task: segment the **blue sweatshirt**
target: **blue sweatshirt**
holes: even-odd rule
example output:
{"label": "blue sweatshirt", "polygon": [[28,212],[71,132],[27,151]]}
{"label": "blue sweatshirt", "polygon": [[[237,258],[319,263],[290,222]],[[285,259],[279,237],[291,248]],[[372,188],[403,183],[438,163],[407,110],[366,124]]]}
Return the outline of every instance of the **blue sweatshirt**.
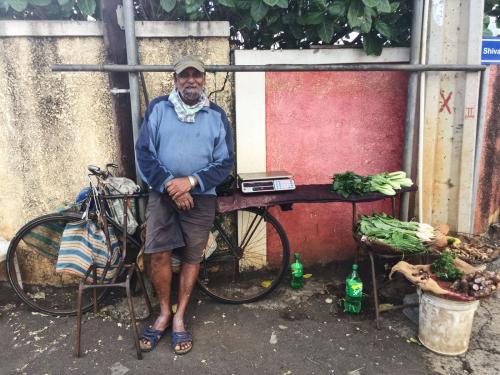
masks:
{"label": "blue sweatshirt", "polygon": [[198,112],[194,123],[186,123],[179,120],[173,106],[168,100],[168,96],[162,96],[153,100],[147,109],[136,145],[136,155],[139,171],[143,180],[155,191],[164,192],[165,183],[176,177],[195,176],[200,183],[190,192],[194,195],[199,194],[216,195],[215,187],[224,181],[228,175],[232,172],[234,163],[234,152],[230,126],[225,111],[211,101],[209,106],[204,107]]}

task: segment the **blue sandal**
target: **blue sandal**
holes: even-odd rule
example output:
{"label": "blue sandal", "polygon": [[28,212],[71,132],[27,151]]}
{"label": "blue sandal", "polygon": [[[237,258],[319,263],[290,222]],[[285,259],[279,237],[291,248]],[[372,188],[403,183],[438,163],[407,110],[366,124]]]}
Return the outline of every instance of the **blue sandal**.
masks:
{"label": "blue sandal", "polygon": [[[175,332],[173,330],[172,335],[172,347],[176,355],[182,355],[187,353],[192,350],[193,344],[193,339],[191,334],[189,331]],[[176,346],[181,344],[183,343],[190,343],[191,345],[190,347],[183,349],[176,350]]]}
{"label": "blue sandal", "polygon": [[154,329],[151,327],[149,327],[145,329],[144,330],[141,337],[140,336],[140,340],[146,340],[151,344],[151,348],[142,348],[141,346],[141,351],[144,352],[149,352],[153,350],[164,335],[169,327],[166,327],[164,331]]}

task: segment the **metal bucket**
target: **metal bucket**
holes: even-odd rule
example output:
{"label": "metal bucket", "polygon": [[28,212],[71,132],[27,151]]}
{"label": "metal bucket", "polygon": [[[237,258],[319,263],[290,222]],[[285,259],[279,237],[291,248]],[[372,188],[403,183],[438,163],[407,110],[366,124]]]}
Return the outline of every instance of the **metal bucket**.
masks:
{"label": "metal bucket", "polygon": [[441,298],[429,293],[423,293],[420,301],[419,314],[419,332],[418,336],[421,343],[430,350],[439,354],[448,355],[459,355],[464,353],[468,350],[474,315],[479,305],[479,301],[459,302]]}

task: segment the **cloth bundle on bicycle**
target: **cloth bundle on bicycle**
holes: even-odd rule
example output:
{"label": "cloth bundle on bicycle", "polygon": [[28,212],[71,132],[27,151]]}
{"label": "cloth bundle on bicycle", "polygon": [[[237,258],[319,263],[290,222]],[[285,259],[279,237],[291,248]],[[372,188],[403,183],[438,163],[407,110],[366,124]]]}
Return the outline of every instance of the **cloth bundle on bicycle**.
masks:
{"label": "cloth bundle on bicycle", "polygon": [[[140,186],[130,179],[123,177],[109,177],[102,181],[104,185],[110,195],[133,194],[140,190]],[[122,225],[123,225],[123,201],[119,199],[109,200],[109,207],[115,221]],[[135,218],[135,206],[133,201],[130,201],[127,210],[127,230],[128,234],[132,234],[136,231],[138,224]]]}
{"label": "cloth bundle on bicycle", "polygon": [[[97,271],[98,281],[110,282],[117,272],[117,268],[110,268],[107,272],[103,281],[103,275],[108,259],[111,259],[110,265],[115,266],[119,263],[120,257],[120,249],[119,242],[111,227],[109,227],[109,234],[112,251],[111,255],[106,245],[106,239],[104,231],[98,227],[96,223],[90,220],[84,220],[75,222],[68,223],[64,229],[62,235],[56,267],[56,272],[61,273],[68,273],[81,278],[84,278],[90,266],[94,265]],[[92,274],[90,274],[88,280],[92,280]]]}

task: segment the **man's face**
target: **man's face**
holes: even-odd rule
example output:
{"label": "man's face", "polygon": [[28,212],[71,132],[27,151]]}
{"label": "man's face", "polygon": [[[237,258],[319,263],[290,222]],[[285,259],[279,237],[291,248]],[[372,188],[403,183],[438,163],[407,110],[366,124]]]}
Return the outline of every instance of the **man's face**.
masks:
{"label": "man's face", "polygon": [[191,67],[184,70],[180,73],[175,76],[175,84],[178,91],[181,95],[182,99],[188,104],[194,104],[198,102],[203,91],[204,86],[205,82],[205,74]]}

